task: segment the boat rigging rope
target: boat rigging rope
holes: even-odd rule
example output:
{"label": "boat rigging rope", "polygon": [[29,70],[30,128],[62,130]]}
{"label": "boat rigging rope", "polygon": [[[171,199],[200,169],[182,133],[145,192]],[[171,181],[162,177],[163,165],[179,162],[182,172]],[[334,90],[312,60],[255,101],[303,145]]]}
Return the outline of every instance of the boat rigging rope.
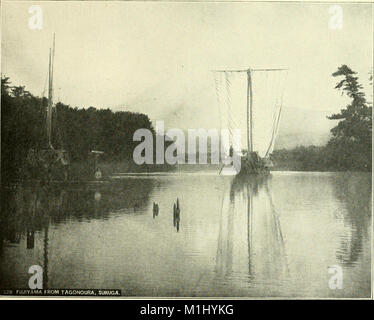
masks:
{"label": "boat rigging rope", "polygon": [[[288,71],[286,70],[282,72],[279,73],[283,74],[283,80],[281,76],[278,77],[279,82],[278,85],[278,89],[280,86],[280,96],[276,95],[276,99],[275,104],[273,118],[273,126],[271,142],[270,143],[265,157],[269,157],[268,156],[272,149],[275,142],[275,138],[277,134],[279,128],[279,124],[281,116],[282,110],[284,93],[285,89],[285,82],[288,75]],[[283,84],[283,86],[280,85],[281,81]]]}

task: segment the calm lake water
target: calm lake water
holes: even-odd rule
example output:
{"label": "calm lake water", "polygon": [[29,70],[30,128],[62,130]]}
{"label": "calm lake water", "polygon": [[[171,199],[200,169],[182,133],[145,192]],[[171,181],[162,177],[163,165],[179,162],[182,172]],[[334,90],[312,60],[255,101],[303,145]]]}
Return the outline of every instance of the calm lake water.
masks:
{"label": "calm lake water", "polygon": [[[116,179],[114,183],[99,186],[39,189],[22,186],[3,192],[0,234],[0,288],[28,288],[28,269],[32,264],[44,267],[45,281],[44,286],[50,288],[94,288],[121,289],[124,296],[178,296],[295,297],[370,297],[371,233],[371,175],[346,173],[310,173],[274,172],[268,178],[240,180],[232,177],[220,177],[215,173],[201,172],[197,174],[162,175]],[[333,290],[329,288],[330,266],[340,266],[343,271],[342,289]],[[173,225],[173,205],[178,198],[181,207],[179,229]],[[153,201],[159,205],[159,215],[153,216]]]}

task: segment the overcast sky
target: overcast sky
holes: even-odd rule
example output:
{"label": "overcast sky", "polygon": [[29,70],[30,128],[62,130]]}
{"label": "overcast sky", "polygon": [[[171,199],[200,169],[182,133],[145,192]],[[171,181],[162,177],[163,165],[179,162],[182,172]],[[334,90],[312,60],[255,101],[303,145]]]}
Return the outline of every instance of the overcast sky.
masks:
{"label": "overcast sky", "polygon": [[[70,105],[84,107],[91,106],[143,112],[149,115],[152,120],[165,120],[167,127],[192,128],[202,127],[207,128],[217,127],[218,119],[214,83],[210,69],[217,67],[258,67],[286,67],[290,69],[286,88],[285,113],[281,125],[281,134],[311,132],[323,134],[328,132],[332,122],[325,119],[326,115],[339,110],[344,100],[334,88],[335,81],[330,75],[342,64],[346,64],[358,73],[364,85],[368,88],[368,72],[372,67],[373,37],[372,28],[372,8],[370,4],[343,4],[343,28],[339,30],[329,30],[328,23],[330,17],[328,4],[274,3],[159,3],[119,2],[31,2],[17,3],[7,2],[2,4],[2,74],[10,77],[13,84],[25,85],[28,90],[37,95],[43,91],[48,67],[48,53],[54,31],[56,35],[55,78],[55,97]],[[28,11],[31,4],[39,4],[43,11],[43,30],[29,30],[28,20],[31,15]]]}

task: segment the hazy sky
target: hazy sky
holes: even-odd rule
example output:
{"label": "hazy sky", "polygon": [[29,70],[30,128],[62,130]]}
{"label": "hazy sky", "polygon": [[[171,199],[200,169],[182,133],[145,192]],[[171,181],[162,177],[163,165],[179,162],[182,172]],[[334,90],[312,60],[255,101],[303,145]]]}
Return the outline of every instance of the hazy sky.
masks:
{"label": "hazy sky", "polygon": [[[26,2],[20,3],[2,2],[2,74],[9,76],[14,84],[21,84],[34,94],[40,95],[44,88],[48,66],[48,53],[54,31],[56,35],[55,78],[55,98],[73,106],[110,107],[117,110],[129,110],[147,113],[152,120],[165,120],[167,127],[194,128],[203,127],[208,128],[217,127],[218,119],[213,77],[209,70],[216,67],[286,67],[290,69],[286,89],[285,112],[281,125],[281,134],[313,132],[317,134],[326,134],[333,123],[325,119],[326,115],[339,110],[345,101],[334,88],[335,81],[330,75],[342,64],[346,64],[359,73],[360,78],[367,88],[368,71],[372,68],[373,37],[372,26],[372,6],[368,4],[342,4],[343,14],[343,29],[331,31],[328,27],[330,4],[272,3],[195,3],[85,2]],[[43,10],[43,30],[30,30],[28,26],[29,6],[37,3]]]}

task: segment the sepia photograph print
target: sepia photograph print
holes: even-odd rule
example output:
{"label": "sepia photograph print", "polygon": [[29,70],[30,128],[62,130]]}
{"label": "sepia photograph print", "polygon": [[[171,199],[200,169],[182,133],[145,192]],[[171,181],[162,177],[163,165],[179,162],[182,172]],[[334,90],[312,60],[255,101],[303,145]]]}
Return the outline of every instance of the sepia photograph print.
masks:
{"label": "sepia photograph print", "polygon": [[[0,225],[0,299],[38,298],[165,299],[179,298],[284,299],[372,299],[372,113],[373,91],[373,3],[323,2],[237,2],[2,1],[1,18],[1,202]],[[139,313],[173,316],[174,309],[157,310],[145,303]],[[205,312],[197,306],[182,310],[188,314]],[[233,312],[230,308],[221,306],[209,314]]]}

